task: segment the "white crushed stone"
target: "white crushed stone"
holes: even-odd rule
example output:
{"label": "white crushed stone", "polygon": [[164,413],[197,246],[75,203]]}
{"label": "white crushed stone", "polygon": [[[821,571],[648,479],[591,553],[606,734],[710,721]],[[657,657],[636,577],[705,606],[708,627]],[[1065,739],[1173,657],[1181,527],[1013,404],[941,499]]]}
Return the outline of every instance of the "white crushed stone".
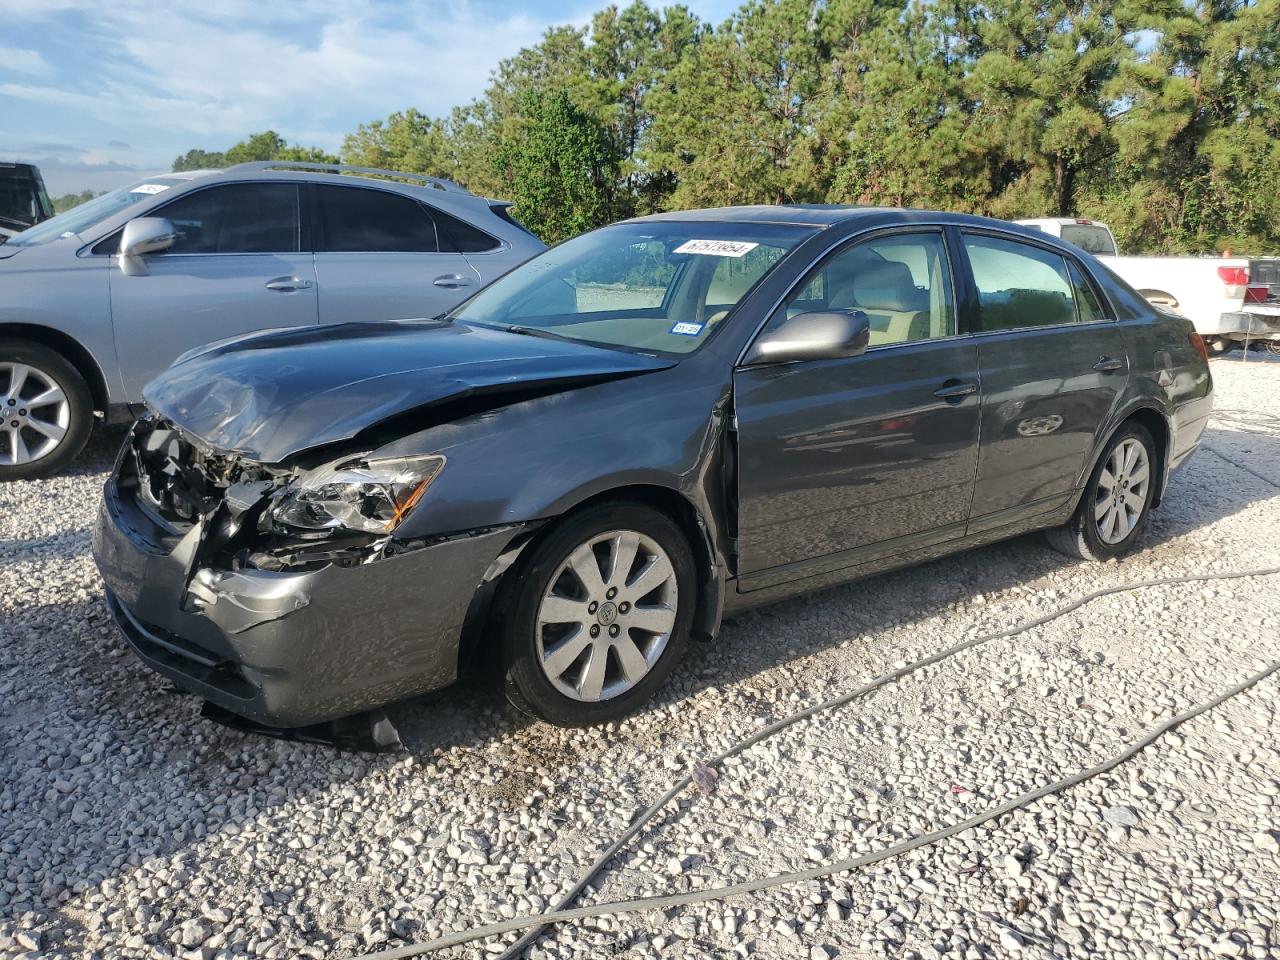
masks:
{"label": "white crushed stone", "polygon": [[[0,487],[0,958],[338,958],[544,908],[678,774],[767,721],[957,640],[1029,619],[1092,589],[1125,581],[1280,563],[1280,428],[1280,364],[1233,356],[1213,362],[1220,409],[1201,452],[1175,482],[1138,555],[1117,564],[1074,565],[1032,536],[771,607],[727,625],[717,645],[694,645],[671,685],[642,715],[596,730],[565,731],[523,721],[486,685],[470,684],[394,709],[408,755],[359,755],[232,732],[200,719],[197,703],[139,664],[112,627],[89,555],[89,529],[119,432],[100,433],[74,475]],[[958,957],[1266,958],[1280,954],[1280,685],[1273,679],[1169,735],[1123,768],[1011,816],[866,871],[722,903],[566,926],[539,941],[530,957]],[[1280,582],[1217,582],[1112,596],[1038,630],[965,653],[841,710],[802,723],[725,765],[709,789],[689,793],[623,852],[583,899],[594,901],[704,888],[864,853],[956,820],[1112,755],[1142,730],[1230,685],[1280,655]],[[493,944],[450,952],[449,957],[489,955]]]}

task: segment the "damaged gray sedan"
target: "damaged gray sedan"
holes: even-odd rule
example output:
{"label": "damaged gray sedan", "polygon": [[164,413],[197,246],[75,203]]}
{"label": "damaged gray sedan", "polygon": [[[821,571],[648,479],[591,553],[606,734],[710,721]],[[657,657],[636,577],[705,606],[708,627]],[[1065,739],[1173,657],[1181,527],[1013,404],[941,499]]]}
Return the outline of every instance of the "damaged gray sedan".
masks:
{"label": "damaged gray sedan", "polygon": [[1107,560],[1133,548],[1176,467],[1193,452],[1210,410],[1212,388],[1201,342],[1188,321],[1158,312],[1080,249],[994,220],[917,211],[765,206],[662,215],[602,228],[545,253],[438,319],[272,331],[191,351],[145,389],[149,415],[135,425],[107,484],[93,545],[111,608],[130,643],[147,664],[217,706],[266,725],[297,728],[449,685],[466,666],[497,667],[518,707],[557,724],[611,720],[643,704],[670,675],[689,637],[712,638],[731,611],[1040,528],[1072,555]]}

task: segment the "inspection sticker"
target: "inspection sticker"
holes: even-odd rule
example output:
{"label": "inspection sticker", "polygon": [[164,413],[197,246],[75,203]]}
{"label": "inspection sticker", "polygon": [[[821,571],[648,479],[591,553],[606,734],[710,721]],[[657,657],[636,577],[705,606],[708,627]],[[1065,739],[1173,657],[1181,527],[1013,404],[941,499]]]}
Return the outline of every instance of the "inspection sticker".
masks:
{"label": "inspection sticker", "polygon": [[155,195],[171,188],[166,184],[142,184],[131,189],[129,192],[134,193],[148,194]]}
{"label": "inspection sticker", "polygon": [[672,334],[687,336],[699,336],[705,325],[700,323],[688,322],[676,322],[669,331]]}
{"label": "inspection sticker", "polygon": [[760,244],[751,242],[705,239],[690,239],[676,248],[673,253],[692,254],[740,258]]}

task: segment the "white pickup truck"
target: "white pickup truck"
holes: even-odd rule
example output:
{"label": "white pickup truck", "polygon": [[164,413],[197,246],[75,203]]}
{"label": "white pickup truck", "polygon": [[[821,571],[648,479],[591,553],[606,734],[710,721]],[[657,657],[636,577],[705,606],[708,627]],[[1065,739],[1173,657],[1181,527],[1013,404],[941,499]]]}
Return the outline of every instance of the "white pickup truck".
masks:
{"label": "white pickup truck", "polygon": [[1178,256],[1121,256],[1110,228],[1105,223],[1078,218],[1018,219],[1017,224],[1037,229],[1074,244],[1097,257],[1149,301],[1191,319],[1212,352],[1224,352],[1235,342],[1255,341],[1280,354],[1280,259]]}

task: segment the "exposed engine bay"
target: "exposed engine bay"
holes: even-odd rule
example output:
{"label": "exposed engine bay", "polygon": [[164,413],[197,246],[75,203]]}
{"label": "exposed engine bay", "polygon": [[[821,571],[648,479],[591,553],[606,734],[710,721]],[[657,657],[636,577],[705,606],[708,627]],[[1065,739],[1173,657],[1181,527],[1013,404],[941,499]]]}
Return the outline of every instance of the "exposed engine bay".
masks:
{"label": "exposed engine bay", "polygon": [[199,550],[199,563],[233,571],[249,568],[272,571],[309,569],[329,562],[347,565],[369,562],[395,550],[389,531],[377,533],[340,527],[313,529],[287,524],[278,519],[279,508],[294,494],[295,484],[304,471],[300,468],[268,467],[237,456],[215,452],[167,421],[151,417],[135,424],[120,473],[119,488],[122,495],[134,497],[138,506],[160,526],[175,535],[186,535],[195,524],[205,526]]}

